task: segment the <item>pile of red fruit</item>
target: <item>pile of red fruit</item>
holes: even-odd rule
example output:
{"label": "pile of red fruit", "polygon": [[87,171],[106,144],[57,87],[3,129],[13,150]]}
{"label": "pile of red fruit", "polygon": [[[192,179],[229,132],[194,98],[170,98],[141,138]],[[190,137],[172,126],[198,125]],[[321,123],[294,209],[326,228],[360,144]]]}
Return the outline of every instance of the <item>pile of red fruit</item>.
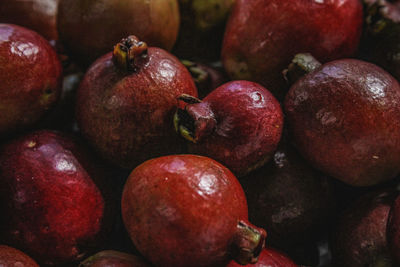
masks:
{"label": "pile of red fruit", "polygon": [[104,267],[108,266],[213,267],[260,266],[277,267],[307,266],[324,267],[400,267],[400,42],[400,0],[97,0],[1,0],[0,5],[0,213],[0,266],[61,266]]}

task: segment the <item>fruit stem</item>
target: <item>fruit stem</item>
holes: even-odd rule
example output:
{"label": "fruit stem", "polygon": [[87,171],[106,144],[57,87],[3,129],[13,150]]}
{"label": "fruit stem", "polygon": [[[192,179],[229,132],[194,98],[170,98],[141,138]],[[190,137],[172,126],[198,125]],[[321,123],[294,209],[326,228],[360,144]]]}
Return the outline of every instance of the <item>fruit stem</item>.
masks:
{"label": "fruit stem", "polygon": [[216,124],[216,120],[213,112],[208,104],[195,97],[188,95],[184,94],[178,97],[178,99],[186,104],[183,108],[178,108],[174,116],[174,125],[176,132],[189,141],[196,143],[200,141],[203,137],[208,135],[212,133],[215,128]]}
{"label": "fruit stem", "polygon": [[267,235],[265,230],[257,227],[248,222],[244,221],[239,221],[237,227],[237,231],[234,237],[233,244],[233,259],[240,264],[244,265],[249,264],[253,264],[258,261],[258,257],[265,245],[266,234]]}
{"label": "fruit stem", "polygon": [[308,53],[298,53],[300,54],[296,54],[292,61],[289,65],[288,68],[283,71],[283,75],[290,85],[294,84],[296,81],[305,75],[313,71],[318,68],[321,64],[318,60]]}
{"label": "fruit stem", "polygon": [[123,38],[119,43],[114,46],[113,55],[113,59],[114,63],[119,69],[127,71],[137,71],[138,69],[137,60],[140,58],[147,58],[148,47],[146,43],[141,41],[135,36],[131,35],[126,38]]}

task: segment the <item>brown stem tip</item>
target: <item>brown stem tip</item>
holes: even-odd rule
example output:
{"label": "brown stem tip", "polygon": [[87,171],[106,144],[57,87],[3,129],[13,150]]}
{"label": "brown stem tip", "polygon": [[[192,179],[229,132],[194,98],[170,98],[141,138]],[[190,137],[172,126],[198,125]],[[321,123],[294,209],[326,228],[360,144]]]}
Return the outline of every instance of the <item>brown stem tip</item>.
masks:
{"label": "brown stem tip", "polygon": [[114,64],[119,68],[123,70],[130,71],[137,71],[137,65],[136,63],[138,58],[146,58],[147,56],[148,47],[146,43],[141,41],[135,36],[131,35],[126,38],[122,39],[118,44],[114,46],[113,55]]}
{"label": "brown stem tip", "polygon": [[237,231],[234,240],[233,244],[234,254],[234,260],[240,264],[244,265],[249,264],[253,264],[258,261],[258,257],[262,250],[265,246],[266,232],[264,229],[257,227],[248,222],[243,221],[239,221],[237,227]]}

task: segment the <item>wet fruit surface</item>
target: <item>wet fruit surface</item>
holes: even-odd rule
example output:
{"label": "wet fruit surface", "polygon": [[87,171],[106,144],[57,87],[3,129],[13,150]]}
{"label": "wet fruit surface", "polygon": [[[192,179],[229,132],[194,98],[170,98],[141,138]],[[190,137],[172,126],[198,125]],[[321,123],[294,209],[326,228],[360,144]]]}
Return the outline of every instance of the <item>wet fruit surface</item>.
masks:
{"label": "wet fruit surface", "polygon": [[62,78],[61,73],[61,65],[54,50],[44,38],[32,31],[22,27],[10,24],[0,24],[0,79],[1,83],[0,98],[0,132],[0,136],[8,133],[28,127],[37,122],[45,113],[49,109],[54,105],[60,95]]}
{"label": "wet fruit surface", "polygon": [[119,166],[127,168],[132,168],[150,158],[171,153],[180,153],[184,148],[184,142],[175,134],[172,121],[174,113],[178,104],[177,96],[184,93],[197,95],[197,90],[189,73],[176,57],[161,49],[150,47],[147,52],[135,60],[135,70],[124,70],[114,63],[112,54],[108,54],[96,61],[87,72],[81,83],[77,93],[77,119],[83,134],[94,147],[107,159]]}
{"label": "wet fruit surface", "polygon": [[59,0],[5,0],[0,2],[0,20],[1,22],[17,24],[35,31],[50,41],[54,41],[58,39],[56,23],[57,13],[57,7]]}
{"label": "wet fruit surface", "polygon": [[349,59],[331,61],[300,79],[292,86],[285,99],[285,109],[288,123],[291,133],[292,141],[304,157],[316,168],[351,185],[362,186],[373,185],[394,178],[400,170],[400,87],[398,82],[389,74],[375,65],[361,61]]}
{"label": "wet fruit surface", "polygon": [[82,258],[90,247],[96,247],[96,242],[103,225],[103,216],[105,216],[105,204],[102,194],[92,179],[94,169],[91,160],[78,144],[68,137],[58,133],[43,130],[29,134],[14,140],[2,146],[0,152],[1,211],[3,215],[1,221],[1,234],[5,241],[27,252],[40,263],[58,266],[66,262],[75,261]]}
{"label": "wet fruit surface", "polygon": [[199,103],[190,103],[176,113],[175,122],[177,131],[191,142],[189,150],[191,153],[204,155],[212,158],[224,164],[237,175],[241,176],[261,166],[270,159],[280,140],[283,126],[283,115],[279,103],[270,92],[260,85],[256,83],[245,81],[232,81],[215,89]]}
{"label": "wet fruit surface", "polygon": [[[136,168],[130,175],[124,189],[122,200],[122,213],[125,225],[133,242],[144,256],[158,266],[222,266],[227,263],[231,257],[237,257],[251,263],[261,250],[265,234],[255,228],[247,226],[247,208],[245,196],[239,183],[230,171],[220,164],[213,160],[205,157],[193,155],[176,155],[157,158],[147,161]],[[252,237],[249,239],[241,239],[245,236]],[[251,258],[244,257],[248,253]]]}
{"label": "wet fruit surface", "polygon": [[270,1],[258,0],[253,1],[243,0],[237,0],[230,17],[226,28],[222,50],[222,59],[225,69],[232,79],[242,79],[255,81],[260,83],[280,97],[282,97],[286,87],[281,73],[287,66],[295,54],[308,52],[313,54],[317,59],[323,62],[339,58],[352,56],[356,52],[361,34],[362,18],[362,6],[359,0],[307,1],[290,0],[286,1],[274,0]]}

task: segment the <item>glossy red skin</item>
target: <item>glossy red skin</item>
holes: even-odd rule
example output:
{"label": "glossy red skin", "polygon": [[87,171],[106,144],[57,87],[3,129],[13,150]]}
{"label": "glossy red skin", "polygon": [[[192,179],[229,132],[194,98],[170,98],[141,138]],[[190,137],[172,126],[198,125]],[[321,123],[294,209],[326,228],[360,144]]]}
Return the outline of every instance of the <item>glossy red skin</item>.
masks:
{"label": "glossy red skin", "polygon": [[252,170],[259,167],[270,159],[276,149],[281,137],[283,125],[283,114],[279,103],[269,91],[260,85],[252,82],[244,81],[233,81],[225,84],[217,88],[204,98],[202,103],[189,105],[187,107],[188,110],[197,106],[205,106],[209,108],[214,115],[217,122],[214,130],[210,135],[204,136],[196,144],[190,144],[190,152],[210,157],[222,163],[237,175],[242,176]]}
{"label": "glossy red skin", "polygon": [[390,212],[388,225],[387,236],[392,254],[397,263],[400,264],[400,196],[398,196],[393,204],[393,205]]}
{"label": "glossy red skin", "polygon": [[163,48],[167,50],[171,50],[176,40],[178,34],[180,19],[179,9],[177,0],[88,0],[84,1],[78,0],[60,0],[58,11],[58,29],[60,38],[66,49],[74,59],[83,64],[88,65],[111,50],[117,42],[129,35],[134,35],[151,46]]}
{"label": "glossy red skin", "polygon": [[9,267],[39,267],[39,265],[31,258],[27,255],[21,251],[11,247],[3,245],[0,245],[0,266]]}
{"label": "glossy red skin", "polygon": [[232,173],[225,167],[213,160],[205,157],[193,155],[172,155],[149,160],[137,167],[130,175],[124,188],[122,199],[122,214],[125,226],[134,244],[145,257],[157,266],[223,266],[229,262],[229,248],[239,220],[247,220],[247,206],[245,196],[239,183]]}
{"label": "glossy red skin", "polygon": [[22,27],[10,24],[0,24],[0,79],[1,83],[0,100],[0,135],[31,126],[39,120],[57,101],[61,92],[62,72],[61,65],[55,52],[44,38],[32,31]]}
{"label": "glossy red skin", "polygon": [[295,0],[271,0],[267,1],[261,0],[237,0],[227,25],[222,48],[222,59],[225,69],[232,79],[238,79],[251,80],[260,83],[279,96],[283,96],[286,86],[282,74],[282,70],[286,69],[296,53],[310,53],[320,61],[325,62],[335,59],[352,56],[357,50],[363,22],[361,0],[333,0],[329,1]]}
{"label": "glossy red skin", "polygon": [[56,23],[57,13],[57,7],[59,0],[4,0],[0,2],[0,21],[4,23],[11,23],[26,27],[37,32],[48,40],[57,40],[58,38]]}
{"label": "glossy red skin", "polygon": [[172,119],[178,104],[177,96],[184,93],[197,95],[197,90],[189,73],[177,58],[164,50],[157,48],[148,48],[148,58],[138,63],[139,72],[127,72],[121,71],[114,65],[111,54],[107,54],[95,62],[87,72],[81,83],[77,93],[76,111],[78,123],[82,133],[95,148],[107,159],[119,166],[127,168],[132,168],[152,157],[181,152],[184,146],[184,142],[178,138],[174,130]]}
{"label": "glossy red skin", "polygon": [[370,193],[363,196],[355,202],[342,214],[337,223],[336,228],[332,234],[331,248],[332,252],[332,259],[334,266],[349,267],[380,266],[396,266],[394,265],[379,265],[378,262],[390,262],[389,250],[386,236],[387,234],[387,225],[390,208],[394,200],[395,196],[394,191],[387,191]]}
{"label": "glossy red skin", "polygon": [[268,230],[268,234],[267,245],[286,250],[290,247],[294,246],[315,240],[320,237],[322,228],[326,226],[334,211],[334,202],[333,185],[329,178],[314,169],[287,143],[281,142],[271,161],[258,170],[249,174],[242,179],[241,182],[247,198],[249,210],[249,217],[252,222]]}
{"label": "glossy red skin", "polygon": [[292,86],[286,97],[285,104],[286,117],[292,136],[292,141],[305,158],[316,168],[348,184],[356,186],[370,186],[393,178],[400,172],[400,87],[398,82],[385,71],[373,64],[353,59],[345,59],[330,62],[299,80]]}
{"label": "glossy red skin", "polygon": [[257,264],[256,262],[255,264],[241,265],[239,264],[234,261],[232,261],[225,267],[238,267],[242,266],[255,267],[295,267],[299,266],[295,264],[292,260],[282,253],[274,249],[270,248],[266,248],[261,251]]}
{"label": "glossy red skin", "polygon": [[102,251],[92,256],[84,261],[80,263],[79,267],[150,267],[150,265],[146,263],[141,259],[139,257],[129,254],[116,251],[110,251]]}
{"label": "glossy red skin", "polygon": [[59,133],[44,130],[28,134],[4,145],[0,151],[0,162],[1,204],[3,217],[1,234],[7,242],[25,251],[42,264],[59,266],[64,263],[78,260],[85,256],[88,247],[92,246],[96,242],[102,227],[105,208],[104,198],[92,178],[93,173],[90,159],[74,140]]}

